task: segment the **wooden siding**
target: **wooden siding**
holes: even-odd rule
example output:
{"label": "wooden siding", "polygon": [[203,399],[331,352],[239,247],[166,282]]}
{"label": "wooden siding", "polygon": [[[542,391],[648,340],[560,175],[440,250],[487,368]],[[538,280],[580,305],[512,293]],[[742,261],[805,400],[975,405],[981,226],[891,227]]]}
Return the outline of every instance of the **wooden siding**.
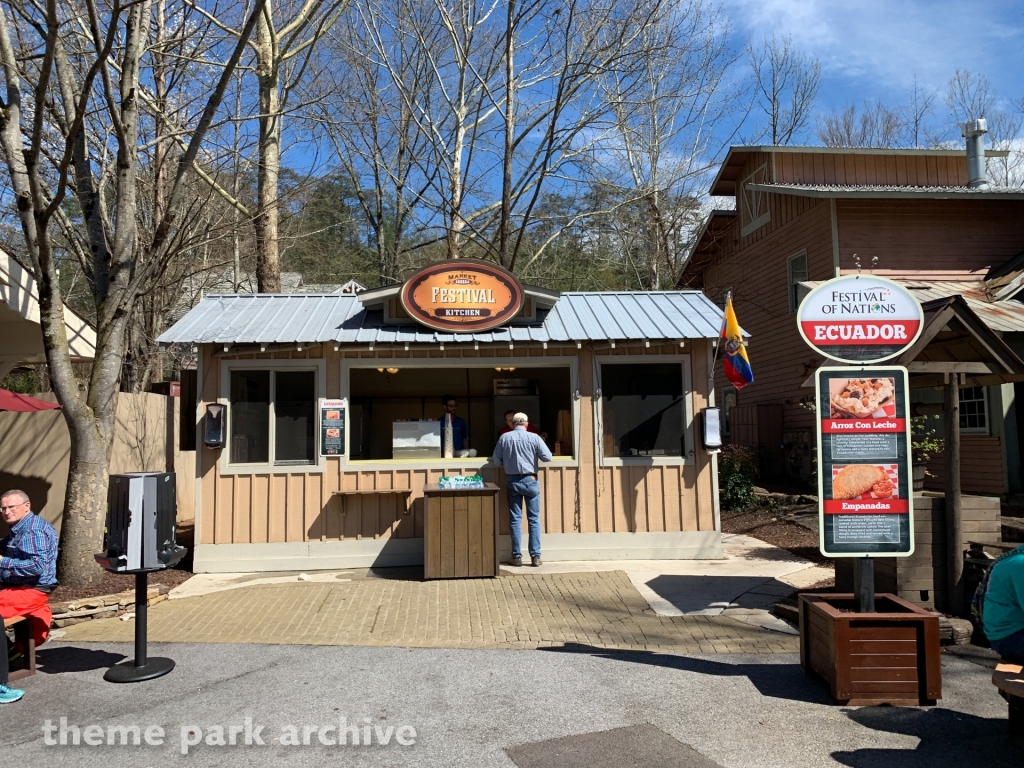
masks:
{"label": "wooden siding", "polygon": [[983,200],[869,200],[837,200],[840,267],[847,272],[857,270],[852,256],[857,255],[866,270],[875,256],[878,260],[870,271],[881,276],[924,280],[982,279],[990,269],[1003,263],[1018,253],[1024,245],[1024,203],[1017,201]]}
{"label": "wooden siding", "polygon": [[[829,200],[774,194],[769,196],[771,221],[742,238],[740,217],[723,227],[699,261],[708,261],[702,272],[685,276],[688,285],[700,288],[716,302],[724,291],[731,288],[740,324],[751,334],[749,351],[756,381],[738,394],[737,405],[782,404],[786,432],[813,431],[812,413],[801,406],[813,397],[813,389],[801,385],[826,360],[812,351],[798,334],[795,314],[788,312],[787,258],[806,248],[809,280],[822,281],[834,276],[832,204],[835,208],[835,230],[840,271],[856,271],[855,253],[863,268],[883,276],[922,280],[979,279],[991,268],[1018,254],[1024,242],[1024,205],[1018,201],[982,200]],[[774,182],[781,183],[858,184],[965,184],[966,165],[963,156],[942,157],[778,152],[751,154],[739,178],[744,178],[768,161]],[[977,475],[977,492],[988,493],[1004,484],[1001,458],[985,453],[992,465]],[[721,388],[728,384],[719,367],[715,385]]]}
{"label": "wooden siding", "polygon": [[931,156],[880,154],[801,153],[773,152],[775,174],[774,181],[781,184],[838,185],[957,186],[967,185],[966,155],[944,156]]}
{"label": "wooden siding", "polygon": [[[705,294],[715,300],[724,289],[732,288],[734,305],[741,325],[751,336],[748,349],[756,381],[738,394],[738,404],[774,403],[783,405],[786,429],[809,429],[813,424],[812,413],[800,407],[801,399],[813,398],[813,390],[801,389],[802,382],[824,359],[811,351],[799,334],[795,315],[788,310],[787,258],[803,250],[807,251],[809,280],[826,280],[833,276],[831,212],[828,200],[772,195],[772,220],[764,227],[746,238],[738,239],[738,224],[733,227],[733,236],[724,238],[721,253],[705,271]],[[718,366],[716,386],[720,388],[729,384]]]}
{"label": "wooden siding", "polygon": [[[339,458],[326,458],[324,472],[283,471],[242,474],[220,474],[219,451],[202,448],[200,543],[262,543],[422,537],[424,514],[423,486],[436,483],[440,475],[466,472],[458,467],[361,469],[358,464],[343,467]],[[302,352],[237,356],[241,359],[301,359],[326,356],[327,397],[339,397],[341,357],[438,359],[521,357],[579,357],[580,418],[578,467],[555,461],[540,467],[542,529],[545,533],[669,531],[710,531],[715,526],[710,457],[702,450],[695,450],[695,462],[687,465],[596,467],[592,400],[594,352],[590,349],[518,347],[514,350],[434,350],[339,352],[318,348]],[[687,342],[683,351],[677,345],[624,347],[602,352],[602,356],[690,354],[693,413],[707,405],[708,344],[700,340]],[[208,346],[203,349],[199,408],[204,413],[206,403],[215,402],[220,391],[220,357]],[[411,489],[408,512],[393,495],[349,496],[344,504],[332,491],[343,490]],[[502,534],[510,533],[506,493],[499,493],[499,529]],[[505,486],[502,470],[484,468],[481,473],[486,481]]]}
{"label": "wooden siding", "polygon": [[[965,434],[961,436],[961,484],[963,492],[998,496],[1007,492],[1000,438],[992,436]],[[926,468],[925,489],[943,492],[945,475],[944,454],[940,453],[932,457]]]}

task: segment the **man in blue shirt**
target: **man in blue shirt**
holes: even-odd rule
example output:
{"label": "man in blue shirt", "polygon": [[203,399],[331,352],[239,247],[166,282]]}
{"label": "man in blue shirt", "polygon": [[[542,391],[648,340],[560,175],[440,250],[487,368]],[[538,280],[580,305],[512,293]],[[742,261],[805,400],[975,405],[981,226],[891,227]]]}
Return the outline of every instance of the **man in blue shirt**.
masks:
{"label": "man in blue shirt", "polygon": [[504,467],[508,480],[507,493],[510,511],[510,529],[512,544],[511,558],[507,564],[514,566],[522,566],[521,540],[522,500],[526,499],[529,536],[529,549],[532,567],[541,565],[540,528],[539,516],[540,512],[539,487],[537,476],[538,459],[547,462],[552,460],[552,454],[540,436],[528,431],[528,416],[520,412],[513,415],[514,429],[500,436],[492,457],[493,464]]}
{"label": "man in blue shirt", "polygon": [[[52,615],[48,605],[48,595],[57,587],[56,570],[58,539],[55,529],[42,518],[32,512],[29,497],[21,490],[9,490],[0,497],[0,514],[9,528],[8,534],[0,540],[0,630],[4,629],[4,619],[22,615],[30,621],[37,645],[46,640]],[[18,701],[23,695],[23,691],[8,688],[8,661],[13,649],[6,648],[6,641],[0,661],[0,704]]]}
{"label": "man in blue shirt", "polygon": [[446,414],[439,419],[442,423],[441,433],[442,457],[444,454],[446,433],[447,415],[451,415],[452,444],[454,455],[458,456],[459,450],[469,449],[468,427],[464,419],[456,415],[457,407],[457,399],[452,395],[445,394],[442,399]]}

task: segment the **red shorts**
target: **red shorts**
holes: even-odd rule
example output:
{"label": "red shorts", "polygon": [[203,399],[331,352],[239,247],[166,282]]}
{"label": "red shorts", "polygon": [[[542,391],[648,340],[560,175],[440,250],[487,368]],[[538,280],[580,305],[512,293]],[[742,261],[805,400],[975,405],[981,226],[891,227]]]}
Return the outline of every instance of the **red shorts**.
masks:
{"label": "red shorts", "polygon": [[48,602],[49,598],[47,594],[28,586],[10,586],[0,589],[0,615],[5,619],[21,616],[29,617],[36,646],[43,644],[48,636],[52,619],[52,615]]}

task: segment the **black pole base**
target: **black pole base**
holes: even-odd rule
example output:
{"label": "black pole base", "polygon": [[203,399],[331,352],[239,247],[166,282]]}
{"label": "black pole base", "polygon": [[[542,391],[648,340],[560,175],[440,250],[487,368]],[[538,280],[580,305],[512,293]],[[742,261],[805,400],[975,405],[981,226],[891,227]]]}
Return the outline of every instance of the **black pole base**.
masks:
{"label": "black pole base", "polygon": [[126,683],[141,682],[157,678],[167,674],[175,668],[175,662],[171,659],[159,657],[149,657],[144,666],[136,666],[134,660],[123,662],[112,667],[104,674],[104,680],[114,683]]}

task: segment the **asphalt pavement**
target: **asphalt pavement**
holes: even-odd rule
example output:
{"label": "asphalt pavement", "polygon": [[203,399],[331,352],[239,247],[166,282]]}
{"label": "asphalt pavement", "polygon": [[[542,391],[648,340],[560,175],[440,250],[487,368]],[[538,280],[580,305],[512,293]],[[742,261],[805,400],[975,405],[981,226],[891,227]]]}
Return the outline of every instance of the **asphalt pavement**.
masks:
{"label": "asphalt pavement", "polygon": [[1024,758],[1006,739],[1006,706],[990,683],[991,670],[962,658],[943,656],[943,701],[931,708],[846,708],[832,704],[823,685],[805,677],[794,654],[673,655],[649,652],[615,652],[575,646],[544,651],[206,644],[153,644],[150,654],[173,657],[178,666],[168,676],[142,684],[116,685],[102,681],[104,669],[133,653],[129,645],[55,641],[39,650],[41,673],[20,683],[28,693],[23,701],[0,708],[0,753],[6,766],[277,766],[286,758],[304,766],[423,766],[481,768],[627,768],[728,768],[852,766],[856,768],[939,768],[977,764],[992,768],[1024,765]]}

